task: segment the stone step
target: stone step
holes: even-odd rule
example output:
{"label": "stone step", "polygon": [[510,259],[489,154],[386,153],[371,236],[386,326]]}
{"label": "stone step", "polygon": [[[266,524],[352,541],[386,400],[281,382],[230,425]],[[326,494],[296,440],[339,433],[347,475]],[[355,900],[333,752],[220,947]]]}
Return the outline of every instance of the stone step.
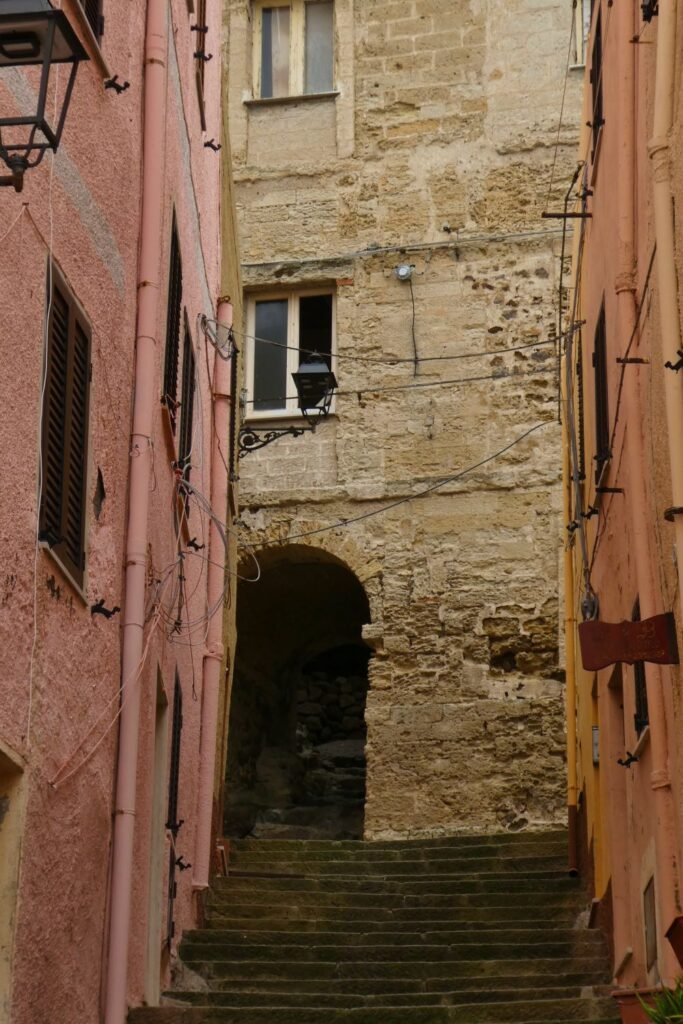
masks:
{"label": "stone step", "polygon": [[399,910],[443,911],[454,914],[473,909],[480,911],[502,907],[523,909],[529,912],[552,913],[554,909],[577,909],[583,906],[581,895],[571,891],[557,896],[552,900],[537,893],[516,893],[496,892],[454,893],[432,892],[422,893],[394,891],[387,893],[347,892],[283,892],[250,890],[236,894],[233,902],[227,894],[221,897],[213,896],[206,906],[210,914],[228,912],[237,907],[251,915],[253,908],[260,907],[267,913],[278,912],[296,905],[296,909],[306,917],[315,917],[330,914],[340,909],[350,911],[362,910],[368,914],[374,914],[383,909],[388,912]]}
{"label": "stone step", "polygon": [[504,941],[479,942],[475,940],[468,942],[456,942],[449,944],[430,944],[419,942],[414,945],[395,946],[384,944],[357,945],[351,946],[335,944],[323,945],[315,943],[315,936],[310,936],[307,944],[282,943],[276,946],[268,944],[263,945],[240,942],[191,941],[183,942],[181,953],[183,960],[189,964],[201,960],[223,961],[245,960],[264,961],[295,960],[301,963],[331,963],[340,964],[361,958],[366,964],[395,961],[400,948],[400,958],[404,962],[428,960],[432,963],[460,960],[532,960],[542,958],[569,959],[577,955],[589,955],[602,951],[602,946],[584,933],[578,933],[572,941],[562,940],[508,943]]}
{"label": "stone step", "polygon": [[351,1009],[312,1009],[268,1007],[246,1009],[227,1007],[176,1007],[142,1008],[132,1011],[129,1017],[130,1024],[512,1024],[566,1024],[577,1021],[589,1021],[593,1024],[615,1021],[613,1004],[606,1000],[561,1000],[516,1004],[504,1012],[499,1005],[488,1006],[477,1004],[448,1007],[382,1007]]}
{"label": "stone step", "polygon": [[211,901],[220,901],[221,897],[249,902],[258,895],[266,897],[277,894],[297,894],[297,899],[313,895],[321,897],[359,895],[367,897],[386,895],[450,896],[479,894],[483,896],[514,895],[537,896],[540,902],[552,895],[573,894],[581,890],[577,880],[558,873],[537,876],[508,877],[471,875],[428,877],[416,877],[412,875],[370,879],[336,875],[323,878],[271,875],[232,875],[214,884]]}
{"label": "stone step", "polygon": [[236,841],[230,842],[230,861],[235,864],[249,863],[256,864],[275,862],[284,862],[294,864],[306,864],[307,868],[313,869],[315,865],[327,861],[362,863],[409,860],[439,861],[444,860],[466,860],[471,864],[472,860],[496,858],[506,860],[528,857],[567,857],[567,840],[558,840],[535,843],[519,843],[512,846],[503,846],[481,841],[467,846],[416,846],[400,850],[379,846],[376,850],[373,843],[358,843],[359,849],[300,849],[305,844],[290,841],[291,849],[283,848],[284,843],[273,840],[262,840],[259,845],[245,848]]}
{"label": "stone step", "polygon": [[279,849],[286,852],[296,852],[301,855],[311,852],[329,852],[334,854],[348,852],[365,854],[381,850],[388,850],[398,854],[427,847],[448,848],[468,847],[485,844],[512,848],[520,844],[529,844],[555,842],[567,845],[567,831],[563,829],[546,829],[537,831],[464,833],[447,836],[431,837],[427,836],[409,839],[363,841],[359,840],[263,840],[248,838],[230,841],[230,852],[271,850]]}
{"label": "stone step", "polygon": [[495,980],[500,976],[514,973],[521,977],[533,974],[551,974],[554,978],[567,973],[588,975],[596,983],[605,981],[605,960],[603,956],[575,957],[565,960],[543,957],[495,958],[440,960],[434,963],[429,960],[429,947],[423,947],[424,960],[369,961],[365,959],[337,961],[265,960],[240,958],[230,961],[226,959],[194,961],[193,967],[213,984],[216,979],[235,979],[256,981],[281,980],[309,980],[364,979],[369,980],[392,979],[426,979],[447,976],[452,980],[456,978],[486,978]]}
{"label": "stone step", "polygon": [[242,871],[313,876],[339,875],[377,877],[420,875],[438,877],[444,875],[451,876],[474,873],[479,876],[487,874],[500,877],[532,875],[537,876],[547,873],[567,874],[565,854],[548,856],[510,857],[493,856],[474,858],[440,858],[363,860],[350,858],[336,860],[321,858],[314,862],[295,858],[291,860],[256,859],[251,857],[231,859],[230,877],[239,877]]}
{"label": "stone step", "polygon": [[604,938],[601,932],[560,928],[547,928],[540,932],[537,928],[518,929],[508,926],[496,929],[431,930],[427,924],[422,931],[405,931],[400,929],[392,933],[360,930],[348,931],[331,930],[299,931],[258,931],[213,928],[185,932],[183,938],[183,950],[194,944],[279,946],[286,945],[349,947],[357,946],[370,947],[421,946],[456,946],[502,944],[510,946],[525,945],[534,939],[546,944],[567,944],[571,949],[588,948],[604,949]]}
{"label": "stone step", "polygon": [[[362,925],[364,931],[381,934],[402,931],[408,927],[412,929],[438,931],[463,930],[478,931],[505,926],[544,934],[548,931],[563,927],[573,929],[577,918],[576,908],[548,908],[545,917],[539,921],[533,917],[526,917],[520,907],[494,907],[481,910],[470,908],[447,910],[435,908],[427,915],[418,914],[412,909],[389,910],[377,908],[369,915],[365,915]],[[206,928],[235,930],[241,932],[294,932],[301,933],[325,931],[346,932],[358,922],[358,910],[327,909],[324,913],[319,911],[315,917],[306,917],[304,908],[299,906],[277,907],[277,917],[271,905],[237,906],[228,913],[211,912],[206,922]]]}
{"label": "stone step", "polygon": [[165,994],[164,1003],[170,1005],[186,1005],[222,1007],[257,1007],[276,1004],[280,1008],[316,1008],[349,1009],[367,1007],[408,1007],[477,1005],[504,1019],[516,1019],[511,1011],[543,1000],[546,1011],[551,1003],[582,1000],[609,999],[609,992],[606,985],[601,991],[587,995],[576,986],[544,988],[541,999],[535,989],[502,989],[482,991],[468,990],[433,993],[361,995],[350,994],[342,995],[323,992],[307,993],[271,993],[267,996],[262,992],[170,992]]}
{"label": "stone step", "polygon": [[259,980],[257,990],[253,980],[227,979],[212,979],[210,991],[251,994],[256,991],[266,994],[270,1002],[285,994],[302,995],[314,995],[322,991],[329,995],[378,997],[379,1001],[396,996],[405,997],[407,1003],[416,995],[424,994],[430,997],[435,994],[464,993],[461,1002],[487,1001],[489,993],[500,990],[511,991],[526,989],[538,993],[538,998],[545,998],[546,991],[559,984],[569,985],[580,995],[595,993],[605,995],[611,991],[611,986],[607,984],[609,972],[604,969],[601,977],[593,970],[582,973],[564,973],[559,977],[554,973],[521,974],[517,973],[500,974],[495,977],[438,977],[416,978],[396,977],[388,979],[349,979],[329,978],[324,980],[283,978],[279,980]]}

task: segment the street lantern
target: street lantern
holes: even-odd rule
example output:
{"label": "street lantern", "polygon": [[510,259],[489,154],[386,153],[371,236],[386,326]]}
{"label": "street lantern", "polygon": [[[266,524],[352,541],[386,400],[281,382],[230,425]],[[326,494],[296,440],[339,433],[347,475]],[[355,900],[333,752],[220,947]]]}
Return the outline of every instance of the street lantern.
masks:
{"label": "street lantern", "polygon": [[239,432],[238,439],[239,459],[243,458],[252,451],[260,449],[285,436],[299,437],[305,433],[314,432],[319,421],[329,415],[333,394],[338,385],[335,376],[324,359],[316,351],[300,363],[298,371],[292,374],[298,397],[299,407],[309,426],[303,427],[292,424],[284,427],[269,427],[261,430],[253,426],[243,426]]}
{"label": "street lantern", "polygon": [[292,374],[299,401],[299,407],[304,417],[313,425],[316,420],[326,417],[329,413],[332,399],[337,383],[335,376],[323,358],[317,353],[313,351],[300,365],[298,371]]}
{"label": "street lantern", "polygon": [[[16,191],[22,191],[24,171],[38,165],[48,149],[56,151],[59,145],[79,64],[88,57],[65,13],[52,7],[49,0],[0,0],[0,82],[4,68],[36,67],[41,70],[36,74],[37,96],[30,112],[24,111],[14,116],[0,116],[0,156],[12,174],[0,178],[0,186],[14,186]],[[69,76],[61,101],[54,104],[48,93],[52,67],[59,64],[71,65]],[[53,109],[50,115],[45,114],[49,98]]]}

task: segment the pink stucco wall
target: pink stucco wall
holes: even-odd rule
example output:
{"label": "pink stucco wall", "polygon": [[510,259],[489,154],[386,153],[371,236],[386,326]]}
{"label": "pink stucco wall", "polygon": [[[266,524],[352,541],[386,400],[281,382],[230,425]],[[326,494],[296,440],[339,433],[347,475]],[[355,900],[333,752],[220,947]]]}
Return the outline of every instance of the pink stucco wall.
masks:
{"label": "pink stucco wall", "polygon": [[[602,2],[604,119],[597,161],[588,161],[588,184],[593,193],[587,204],[593,218],[586,222],[581,283],[580,319],[586,320],[580,337],[583,347],[586,459],[584,507],[597,503],[602,511],[588,522],[589,552],[595,551],[592,584],[600,599],[600,618],[611,623],[631,618],[634,602],[644,584],[637,576],[637,548],[645,549],[656,606],[644,614],[676,610],[676,570],[672,555],[673,529],[663,518],[663,511],[672,504],[663,389],[664,373],[661,351],[656,267],[647,278],[654,245],[651,162],[646,148],[652,134],[657,17],[646,27],[640,18],[640,4],[609,5]],[[680,701],[680,670],[676,667],[647,665],[649,702],[658,688],[664,694],[664,742],[668,747],[668,810],[663,813],[662,790],[655,791],[652,729],[646,731],[639,744],[634,725],[635,691],[632,667],[623,665],[623,696],[610,684],[613,667],[599,672],[594,693],[600,730],[599,782],[602,807],[588,807],[588,818],[602,816],[602,827],[589,834],[595,859],[607,867],[614,910],[614,957],[620,986],[644,985],[671,978],[672,952],[664,936],[671,913],[659,860],[667,827],[678,837],[677,862],[667,864],[680,891],[680,836],[681,765],[676,738],[681,726],[674,705]],[[647,362],[625,366],[626,386],[619,388],[621,370],[616,358],[623,356],[630,339],[619,330],[618,291],[630,285],[624,277],[619,236],[619,182],[627,161],[634,161],[635,264],[632,285],[641,322],[629,354]],[[606,320],[609,421],[612,426],[619,411],[612,456],[603,486],[623,489],[618,493],[595,498],[594,388],[592,358],[596,326],[603,301]],[[624,41],[640,33],[642,42],[630,50],[635,60],[635,148],[630,152],[621,116],[624,94]],[[657,896],[658,961],[647,971],[642,891],[653,874]],[[584,734],[580,757],[585,778],[592,771],[589,738]],[[590,721],[590,680],[584,679],[584,692],[579,695],[584,721]],[[640,760],[627,770],[615,762],[626,750],[637,751]],[[591,120],[589,65],[586,72],[584,120]],[[642,456],[635,464],[630,456],[638,436],[642,442]],[[633,512],[642,504],[643,515]]]}
{"label": "pink stucco wall", "polygon": [[[25,759],[26,818],[23,831],[12,981],[12,1024],[100,1020],[102,968],[107,956],[107,908],[117,738],[116,715],[120,682],[121,616],[107,620],[90,614],[89,605],[103,597],[107,606],[122,605],[139,237],[145,3],[122,4],[104,0],[106,27],[100,52],[84,30],[76,0],[62,0],[92,59],[81,67],[59,154],[27,174],[24,193],[0,189],[0,341],[3,363],[0,392],[4,417],[3,501],[0,506],[0,533],[4,553],[0,581],[0,643],[2,647],[0,741]],[[158,240],[162,287],[157,336],[159,396],[163,369],[167,273],[172,215],[175,208],[183,262],[183,299],[194,342],[200,383],[196,397],[192,482],[208,494],[211,411],[203,337],[197,328],[197,316],[215,311],[220,272],[219,155],[203,145],[206,138],[220,138],[220,0],[208,0],[206,49],[215,56],[205,67],[206,136],[201,130],[193,54],[198,44],[187,0],[169,0],[169,35],[164,177],[158,184],[164,208],[164,233]],[[93,327],[87,497],[87,569],[84,595],[74,588],[48,550],[35,546],[47,259],[50,251]],[[162,627],[152,637],[141,678],[142,712],[129,987],[131,1003],[142,1001],[146,953],[154,730],[158,669],[170,705],[176,665],[184,692],[179,814],[185,821],[178,838],[178,852],[191,862],[194,848],[203,648],[201,632],[187,646]],[[149,528],[150,575],[157,574],[174,559],[172,451],[159,406],[154,429],[154,475]],[[177,875],[176,938],[196,920],[190,870]],[[87,745],[69,762],[74,767],[93,743],[102,739],[95,753],[72,778],[55,788],[49,782],[103,713]],[[205,611],[205,576],[197,559],[187,568],[190,619]],[[0,73],[0,110],[20,105],[27,84],[20,72]],[[121,96],[102,87],[107,71],[131,83]],[[107,498],[97,519],[92,504],[99,468]],[[201,534],[199,517],[190,528]]]}

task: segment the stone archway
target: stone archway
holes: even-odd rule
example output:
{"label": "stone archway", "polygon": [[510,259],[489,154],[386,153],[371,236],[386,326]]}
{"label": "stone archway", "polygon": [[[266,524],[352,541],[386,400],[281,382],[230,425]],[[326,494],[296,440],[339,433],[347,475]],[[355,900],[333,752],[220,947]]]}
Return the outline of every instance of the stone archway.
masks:
{"label": "stone archway", "polygon": [[237,644],[231,699],[224,827],[226,836],[314,836],[361,838],[363,831],[365,792],[365,708],[370,650],[362,639],[362,627],[371,621],[368,598],[356,575],[339,559],[317,548],[293,545],[258,552],[262,575],[257,583],[239,582],[237,600]]}

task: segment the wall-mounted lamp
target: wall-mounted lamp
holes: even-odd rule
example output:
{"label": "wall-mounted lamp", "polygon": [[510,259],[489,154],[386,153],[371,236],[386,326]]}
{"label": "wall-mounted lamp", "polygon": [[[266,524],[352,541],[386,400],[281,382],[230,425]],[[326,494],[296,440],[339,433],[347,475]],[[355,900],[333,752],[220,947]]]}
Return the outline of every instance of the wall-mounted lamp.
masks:
{"label": "wall-mounted lamp", "polygon": [[[4,0],[0,5],[0,73],[4,68],[40,66],[40,74],[35,109],[28,114],[0,117],[0,156],[11,172],[8,176],[0,177],[0,185],[14,187],[17,192],[22,191],[24,174],[27,169],[38,165],[48,149],[56,151],[59,145],[71,97],[79,63],[89,59],[65,13],[52,7],[49,0]],[[58,64],[71,64],[71,70],[61,103],[56,105],[54,121],[45,115],[52,67]]]}
{"label": "wall-mounted lamp", "polygon": [[298,437],[307,432],[314,432],[319,421],[328,416],[337,382],[334,374],[323,357],[313,351],[300,364],[298,370],[292,376],[297,392],[299,407],[308,424],[307,427],[290,426],[281,428],[267,428],[260,430],[246,426],[240,429],[238,440],[239,457],[240,459],[250,452],[262,448],[284,436]]}

